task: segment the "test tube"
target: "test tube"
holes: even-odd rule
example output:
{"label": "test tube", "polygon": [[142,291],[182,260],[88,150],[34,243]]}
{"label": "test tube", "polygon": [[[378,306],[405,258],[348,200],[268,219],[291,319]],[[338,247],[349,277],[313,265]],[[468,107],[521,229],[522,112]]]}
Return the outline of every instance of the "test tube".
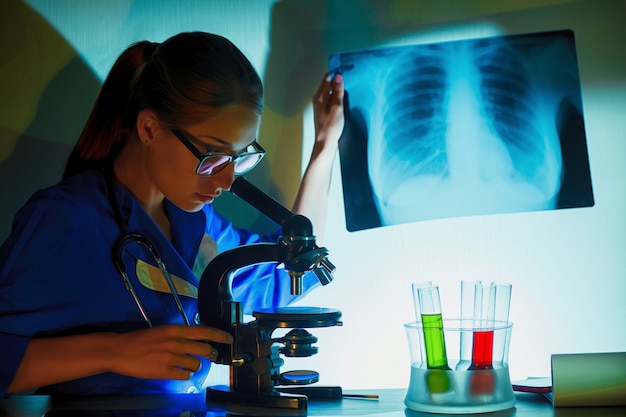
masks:
{"label": "test tube", "polygon": [[509,316],[512,285],[508,283],[498,282],[492,282],[490,288],[490,298],[488,318],[491,322],[496,321],[508,323]]}
{"label": "test tube", "polygon": [[471,363],[473,343],[473,329],[475,326],[475,318],[481,316],[481,310],[484,287],[480,280],[475,281],[461,280],[461,304],[460,309],[461,313],[460,318],[461,318],[460,351],[459,361],[455,370],[465,370],[469,367]]}
{"label": "test tube", "polygon": [[481,319],[483,314],[483,303],[484,297],[483,295],[485,287],[480,280],[474,281],[461,280],[461,319],[465,322],[461,323],[465,326],[472,325],[473,320]]}
{"label": "test tube", "polygon": [[[472,362],[469,369],[491,369],[493,365],[494,328],[497,322],[508,322],[511,288],[511,284],[495,282],[492,282],[489,288],[488,308],[485,313],[484,304],[482,300],[475,299],[475,329],[473,333]],[[484,294],[486,289],[485,287],[482,292]]]}
{"label": "test tube", "polygon": [[417,288],[421,319],[423,328],[427,366],[430,369],[436,369],[449,370],[444,335],[443,328],[443,323],[440,300],[439,290],[439,286],[428,286]]}
{"label": "test tube", "polygon": [[[485,369],[492,369],[493,347],[493,322],[488,320],[488,312],[491,311],[491,293],[485,298],[487,287],[481,285],[476,292],[476,296],[474,300],[474,311],[472,339],[472,356],[470,370]],[[489,303],[486,309],[484,303]]]}
{"label": "test tube", "polygon": [[421,320],[420,302],[419,301],[418,289],[426,287],[432,287],[433,285],[431,281],[424,282],[415,282],[411,284],[412,288],[412,292],[414,305],[414,310],[415,314],[416,322],[420,322]]}

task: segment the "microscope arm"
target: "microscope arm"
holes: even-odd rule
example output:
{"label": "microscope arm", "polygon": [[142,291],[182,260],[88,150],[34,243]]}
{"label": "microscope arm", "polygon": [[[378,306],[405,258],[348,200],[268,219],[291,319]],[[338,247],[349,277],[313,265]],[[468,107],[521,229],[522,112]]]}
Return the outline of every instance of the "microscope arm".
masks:
{"label": "microscope arm", "polygon": [[234,301],[232,290],[232,279],[237,270],[243,267],[262,263],[278,261],[278,246],[274,243],[260,243],[251,245],[241,246],[222,253],[214,258],[204,272],[200,281],[198,293],[200,321],[204,324],[224,330],[230,331],[232,325],[242,322],[243,312],[239,302]]}
{"label": "microscope arm", "polygon": [[[285,222],[295,215],[294,213],[263,192],[243,177],[239,176],[234,181],[231,187],[230,192],[243,200],[273,221],[278,225],[284,226]],[[312,235],[312,225],[310,233]]]}

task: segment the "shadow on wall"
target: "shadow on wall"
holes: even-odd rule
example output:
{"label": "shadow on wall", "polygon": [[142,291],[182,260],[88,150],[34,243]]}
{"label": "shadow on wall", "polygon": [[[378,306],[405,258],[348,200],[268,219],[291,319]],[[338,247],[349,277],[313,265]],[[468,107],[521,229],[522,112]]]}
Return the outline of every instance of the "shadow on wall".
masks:
{"label": "shadow on wall", "polygon": [[[341,51],[369,47],[373,44],[383,43],[414,30],[416,21],[420,19],[419,9],[414,5],[397,6],[396,2],[376,1],[341,1],[323,0],[312,2],[305,0],[284,0],[276,2],[271,12],[269,51],[264,78],[265,106],[260,136],[273,146],[268,152],[264,166],[269,165],[270,174],[257,170],[248,176],[250,180],[286,206],[292,207],[300,182],[302,166],[303,113],[328,69],[328,59],[331,54]],[[222,212],[229,212],[236,225],[269,232],[275,226],[264,218],[257,219],[257,213],[249,207],[241,208],[231,195],[225,194],[213,204]],[[407,6],[415,18],[399,22],[396,17],[405,15]],[[307,161],[310,149],[304,149]],[[271,180],[271,184],[263,185],[264,181]]]}
{"label": "shadow on wall", "polygon": [[3,32],[0,45],[0,75],[0,90],[3,98],[0,109],[0,194],[2,201],[0,205],[0,241],[4,241],[10,231],[13,218],[17,211],[36,190],[56,183],[61,178],[66,159],[80,133],[99,89],[100,82],[88,66],[57,31],[41,16],[27,4],[17,0],[4,0],[0,5],[0,26]]}
{"label": "shadow on wall", "polygon": [[[286,201],[294,201],[300,179],[291,173],[301,173],[301,143],[294,147],[293,141],[299,141],[302,136],[304,109],[310,104],[312,96],[328,69],[329,56],[338,51],[363,47],[396,35],[380,28],[391,11],[390,3],[377,1],[351,1],[339,2],[328,0],[312,2],[304,0],[284,0],[276,3],[271,14],[270,48],[264,80],[265,90],[266,117],[272,122],[262,125],[262,135],[276,140],[275,161],[272,176],[281,190],[286,190]],[[272,117],[281,116],[282,122],[274,123]],[[403,31],[401,25],[394,30]],[[291,174],[286,179],[283,172]],[[355,32],[350,28],[359,28]],[[308,156],[308,148],[304,154]]]}

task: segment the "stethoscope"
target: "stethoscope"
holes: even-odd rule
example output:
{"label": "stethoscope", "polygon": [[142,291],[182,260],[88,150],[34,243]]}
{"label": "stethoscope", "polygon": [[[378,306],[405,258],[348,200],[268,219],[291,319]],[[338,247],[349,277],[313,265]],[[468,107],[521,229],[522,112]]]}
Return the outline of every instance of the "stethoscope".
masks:
{"label": "stethoscope", "polygon": [[114,214],[116,222],[121,231],[121,234],[114,243],[112,251],[112,260],[123,280],[126,288],[131,294],[136,305],[148,327],[152,327],[153,325],[134,288],[129,278],[124,260],[124,253],[129,245],[134,244],[138,244],[146,248],[157,264],[167,283],[182,318],[186,325],[190,325],[189,321],[180,300],[178,293],[168,272],[157,248],[148,238],[138,233],[133,233],[129,232],[121,214],[114,188],[112,166],[104,171],[108,198]]}

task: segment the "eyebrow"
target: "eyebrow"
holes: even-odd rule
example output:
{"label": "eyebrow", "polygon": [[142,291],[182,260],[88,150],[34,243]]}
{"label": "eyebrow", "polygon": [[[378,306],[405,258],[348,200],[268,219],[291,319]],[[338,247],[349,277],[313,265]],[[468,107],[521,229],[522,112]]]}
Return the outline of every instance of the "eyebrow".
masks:
{"label": "eyebrow", "polygon": [[[205,147],[207,150],[207,152],[211,152],[210,148],[219,148],[220,145],[215,145],[206,143],[202,141],[197,137],[186,131],[182,130],[181,132],[185,135],[188,140],[197,145]],[[232,144],[229,142],[214,136],[208,135],[204,135],[201,137],[215,140],[221,144],[222,147],[227,148],[233,151]],[[234,153],[236,154],[243,152],[250,147],[253,143],[257,141],[257,138],[255,137],[250,144],[249,144],[243,149],[239,152]]]}
{"label": "eyebrow", "polygon": [[216,144],[207,143],[199,139],[199,138],[184,130],[181,131],[189,141],[210,151],[210,149],[214,149],[222,147],[225,148],[232,149],[231,144],[227,141],[214,136],[208,135],[202,135],[203,138],[211,139],[219,143]]}

